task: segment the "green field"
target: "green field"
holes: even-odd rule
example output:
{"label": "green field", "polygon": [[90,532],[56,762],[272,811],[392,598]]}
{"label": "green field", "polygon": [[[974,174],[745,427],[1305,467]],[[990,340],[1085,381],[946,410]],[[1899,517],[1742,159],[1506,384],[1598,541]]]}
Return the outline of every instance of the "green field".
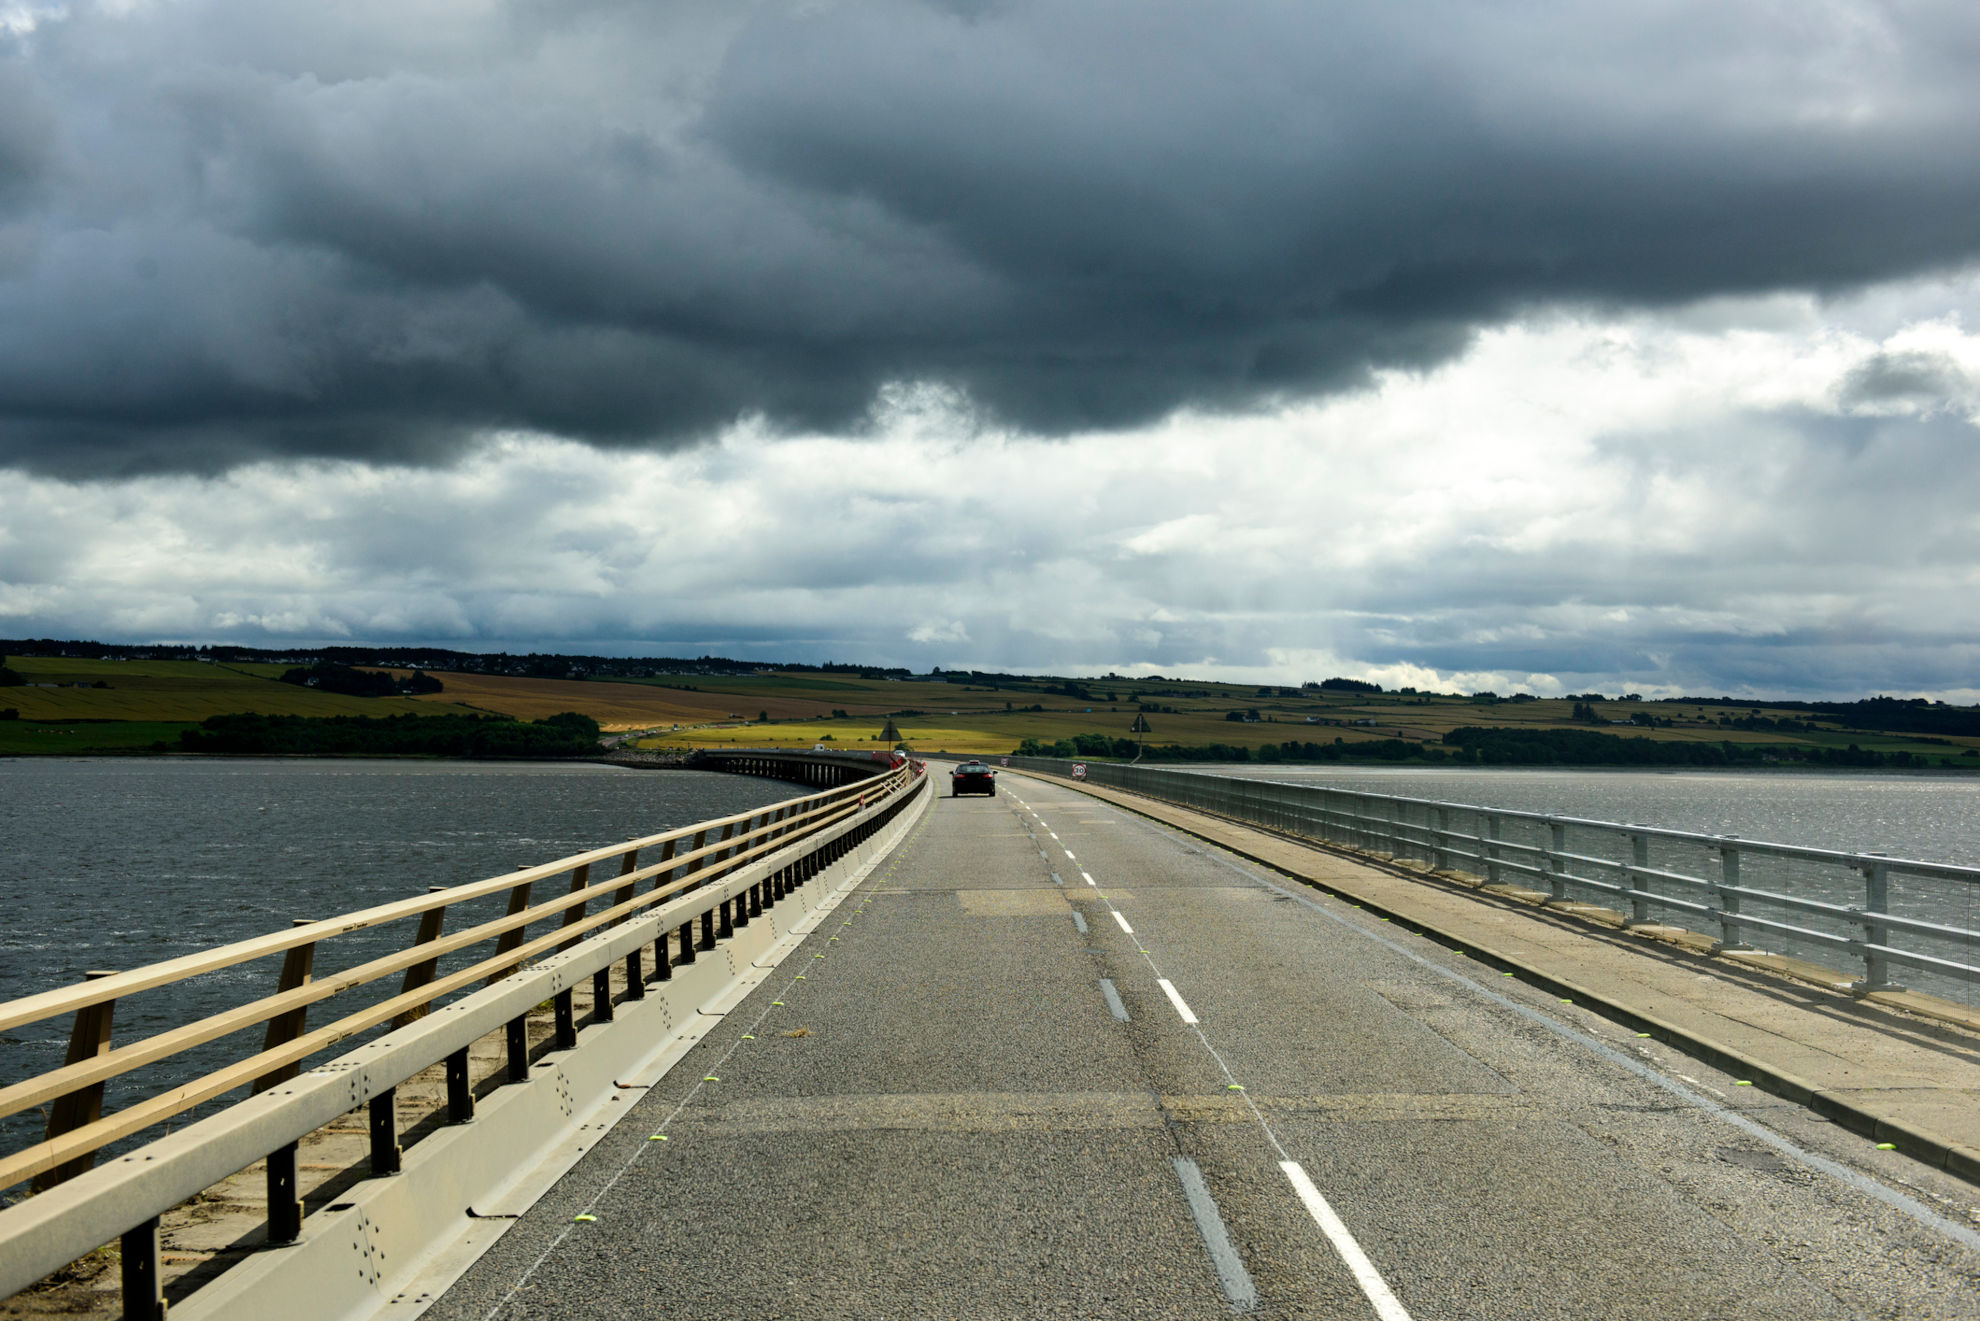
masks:
{"label": "green field", "polygon": [[16,708],[18,721],[0,720],[0,754],[144,749],[159,740],[174,744],[179,728],[215,715],[242,713],[312,716],[501,712],[527,721],[567,710],[590,715],[608,730],[667,730],[639,739],[641,747],[786,746],[870,750],[893,745],[880,735],[891,717],[904,741],[918,750],[1007,754],[1028,738],[1048,744],[1082,735],[1128,738],[1137,715],[1146,719],[1148,748],[1224,746],[1256,752],[1283,744],[1400,743],[1440,749],[1446,733],[1465,726],[1523,730],[1579,730],[1662,742],[1905,753],[1919,762],[1980,770],[1980,737],[1932,738],[1856,728],[1794,708],[1616,700],[1590,704],[1595,720],[1577,719],[1570,699],[1514,700],[1157,680],[982,676],[950,682],[816,674],[690,675],[610,681],[437,673],[446,689],[419,699],[349,697],[278,683],[284,665],[156,661],[103,661],[11,657],[7,662],[29,685],[0,689],[0,709]]}
{"label": "green field", "polygon": [[0,708],[16,708],[23,720],[64,721],[87,720],[196,722],[215,715],[252,711],[272,715],[383,715],[405,712],[431,714],[466,711],[462,706],[400,698],[359,698],[327,693],[276,681],[286,667],[274,665],[225,665],[188,661],[111,661],[14,656],[5,663],[29,682],[28,686],[0,689]]}

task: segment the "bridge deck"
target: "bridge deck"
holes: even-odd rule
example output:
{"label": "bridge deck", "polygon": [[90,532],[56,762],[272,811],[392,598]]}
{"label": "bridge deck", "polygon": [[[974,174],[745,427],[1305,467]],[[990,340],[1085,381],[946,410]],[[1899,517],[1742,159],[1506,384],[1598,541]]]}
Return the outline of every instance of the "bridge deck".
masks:
{"label": "bridge deck", "polygon": [[1970,1316],[1980,1295],[1972,1188],[1922,1167],[1898,1194],[1862,1173],[1869,1144],[1597,1017],[1330,898],[1289,886],[1219,851],[1065,788],[1010,776],[997,799],[940,800],[912,837],[799,953],[737,1007],[427,1315],[439,1318],[1152,1316],[1679,1317]]}

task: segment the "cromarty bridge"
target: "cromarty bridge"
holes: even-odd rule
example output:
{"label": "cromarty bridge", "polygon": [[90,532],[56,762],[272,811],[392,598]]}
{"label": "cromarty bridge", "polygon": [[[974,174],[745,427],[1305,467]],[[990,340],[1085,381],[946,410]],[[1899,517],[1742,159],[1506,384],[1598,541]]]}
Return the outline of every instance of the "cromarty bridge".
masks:
{"label": "cromarty bridge", "polygon": [[[1637,917],[1692,893],[1674,855],[1623,842],[1607,872],[1585,838],[1397,799],[1328,799],[1123,768],[1022,761],[991,798],[942,798],[945,767],[850,756],[730,749],[703,764],[801,784],[788,801],[1,1004],[0,1032],[66,1024],[72,1047],[62,1069],[0,1086],[0,1111],[49,1107],[45,1139],[0,1157],[0,1182],[35,1194],[0,1211],[0,1296],[115,1244],[126,1315],[190,1317],[1295,1317],[1971,1317],[1979,1300],[1980,1014],[1896,984],[1890,967],[1967,963],[1896,940],[1853,948],[1882,983]],[[117,1039],[119,1000],[280,955],[271,993],[142,1040]],[[102,1090],[237,1034],[234,1054],[105,1109]],[[1864,857],[1887,901],[1859,924],[1901,924],[1903,863]],[[1770,846],[1714,840],[1746,860],[1718,889],[1816,903],[1755,888]],[[233,1206],[251,1228],[203,1248],[197,1208]],[[1775,922],[1751,896],[1734,920]]]}

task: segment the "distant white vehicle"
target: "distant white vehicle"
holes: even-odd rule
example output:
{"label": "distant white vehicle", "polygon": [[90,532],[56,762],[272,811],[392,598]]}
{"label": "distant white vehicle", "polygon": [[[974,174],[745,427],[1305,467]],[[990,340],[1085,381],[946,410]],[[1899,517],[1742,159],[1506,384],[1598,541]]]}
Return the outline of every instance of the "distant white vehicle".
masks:
{"label": "distant white vehicle", "polygon": [[830,750],[822,742],[814,745],[813,752],[822,752]]}

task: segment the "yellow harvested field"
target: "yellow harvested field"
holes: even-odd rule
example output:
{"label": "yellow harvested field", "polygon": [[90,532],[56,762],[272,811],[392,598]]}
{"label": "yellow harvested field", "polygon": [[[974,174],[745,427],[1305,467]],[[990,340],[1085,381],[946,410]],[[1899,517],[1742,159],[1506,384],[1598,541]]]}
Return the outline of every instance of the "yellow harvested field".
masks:
{"label": "yellow harvested field", "polygon": [[442,693],[416,700],[437,704],[458,703],[529,721],[572,710],[590,716],[609,732],[679,724],[685,726],[754,716],[766,709],[777,718],[821,714],[831,707],[809,699],[753,695],[745,700],[733,694],[694,692],[656,685],[436,672],[433,676],[446,685]]}

